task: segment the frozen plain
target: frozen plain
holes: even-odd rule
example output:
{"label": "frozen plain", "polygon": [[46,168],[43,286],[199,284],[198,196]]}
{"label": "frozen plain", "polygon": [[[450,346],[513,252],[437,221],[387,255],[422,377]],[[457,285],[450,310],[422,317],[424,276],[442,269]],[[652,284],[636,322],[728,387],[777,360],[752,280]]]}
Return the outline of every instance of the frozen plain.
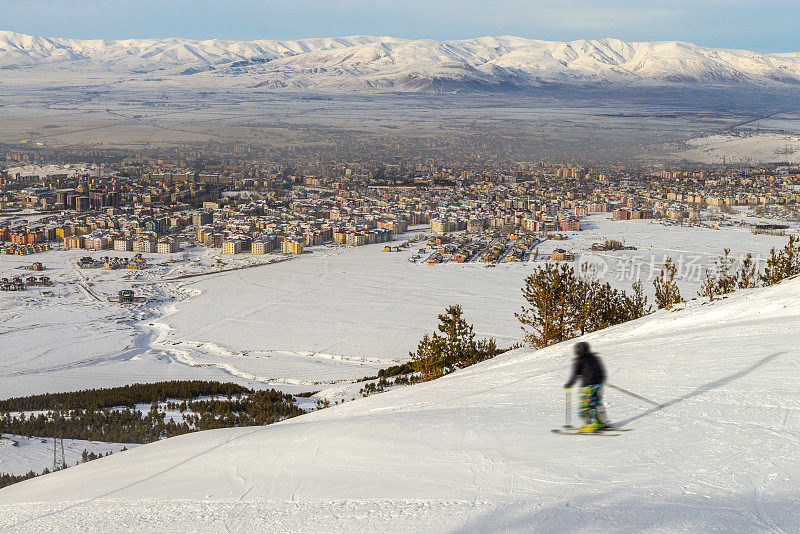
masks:
{"label": "frozen plain", "polygon": [[561,437],[548,432],[563,423],[563,383],[569,364],[571,341],[538,351],[519,349],[427,384],[397,389],[269,426],[202,432],[165,440],[0,490],[0,528],[11,531],[294,531],[479,532],[542,531],[796,532],[800,523],[800,411],[796,404],[796,384],[800,376],[796,348],[800,342],[800,278],[770,288],[742,291],[711,304],[699,300],[585,337],[606,360],[611,382],[663,403],[658,409],[610,390],[606,394],[610,418],[633,431],[617,437]]}

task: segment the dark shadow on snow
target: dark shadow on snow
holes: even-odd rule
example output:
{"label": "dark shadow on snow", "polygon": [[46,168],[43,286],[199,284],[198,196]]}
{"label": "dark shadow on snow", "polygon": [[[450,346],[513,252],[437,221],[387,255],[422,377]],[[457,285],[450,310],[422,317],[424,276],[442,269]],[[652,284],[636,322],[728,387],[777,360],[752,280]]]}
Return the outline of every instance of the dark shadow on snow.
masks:
{"label": "dark shadow on snow", "polygon": [[662,404],[661,406],[652,408],[636,416],[620,421],[614,422],[615,426],[624,426],[630,423],[672,406],[726,385],[735,380],[742,378],[770,362],[779,356],[784,355],[784,352],[776,352],[762,358],[753,364],[746,368],[727,376],[703,385],[682,396]]}

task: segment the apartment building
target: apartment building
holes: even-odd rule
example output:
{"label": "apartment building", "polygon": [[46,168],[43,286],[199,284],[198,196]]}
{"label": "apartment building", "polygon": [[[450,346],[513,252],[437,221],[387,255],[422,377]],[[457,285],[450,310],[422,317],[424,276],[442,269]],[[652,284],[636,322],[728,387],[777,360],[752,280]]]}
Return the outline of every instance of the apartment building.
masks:
{"label": "apartment building", "polygon": [[178,252],[179,248],[177,240],[170,238],[163,238],[158,240],[157,247],[157,252],[160,254],[169,254],[173,253]]}
{"label": "apartment building", "polygon": [[254,254],[261,255],[266,254],[273,251],[275,247],[273,240],[265,240],[260,239],[253,241],[251,247],[251,253]]}
{"label": "apartment building", "polygon": [[114,239],[113,243],[113,247],[115,251],[133,251],[133,239],[125,237],[119,237]]}
{"label": "apartment building", "polygon": [[302,254],[304,249],[303,242],[299,240],[287,240],[282,242],[281,249],[282,254]]}
{"label": "apartment building", "polygon": [[223,242],[222,247],[222,254],[230,255],[233,254],[238,254],[242,252],[242,241],[237,239],[229,240]]}

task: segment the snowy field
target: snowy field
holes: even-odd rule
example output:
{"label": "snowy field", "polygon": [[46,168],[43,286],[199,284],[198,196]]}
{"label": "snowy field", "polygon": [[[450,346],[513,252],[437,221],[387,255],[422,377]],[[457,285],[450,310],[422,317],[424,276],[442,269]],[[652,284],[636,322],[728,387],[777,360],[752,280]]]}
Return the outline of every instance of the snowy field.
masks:
{"label": "snowy field", "polygon": [[[479,335],[496,337],[502,347],[522,340],[522,332],[513,314],[523,305],[520,289],[535,263],[502,264],[488,270],[481,263],[429,266],[407,262],[413,251],[383,253],[381,245],[352,248],[317,247],[300,257],[281,262],[277,256],[218,257],[206,249],[189,249],[186,262],[181,254],[149,257],[151,268],[143,271],[78,269],[74,262],[82,256],[119,255],[113,252],[55,251],[24,257],[0,255],[0,277],[27,276],[32,273],[17,268],[40,260],[55,283],[52,296],[43,296],[41,288],[0,294],[0,339],[5,350],[0,356],[0,397],[177,379],[233,380],[249,387],[274,387],[290,393],[331,389],[331,395],[344,395],[342,387],[389,365],[405,360],[424,333],[434,330],[438,316],[449,304],[460,304]],[[585,220],[586,231],[570,234],[567,241],[546,241],[539,247],[542,254],[560,246],[597,266],[601,276],[619,288],[629,288],[636,276],[642,278],[648,291],[653,292],[650,280],[668,255],[680,265],[684,298],[695,297],[703,272],[726,246],[737,256],[747,252],[763,255],[773,246],[782,247],[787,238],[751,234],[743,228],[728,227],[720,229],[669,227],[645,221],[612,221],[602,213]],[[592,243],[608,238],[620,239],[638,250],[594,253],[588,250]],[[150,299],[145,305],[125,306],[106,300],[127,287]],[[179,277],[250,265],[256,267],[185,278]]]}
{"label": "snowy field", "polygon": [[424,385],[400,388],[269,426],[208,431],[165,440],[0,490],[0,529],[12,531],[116,531],[425,532],[597,531],[604,532],[797,532],[800,527],[800,417],[795,386],[800,376],[796,348],[800,343],[800,278],[770,288],[742,291],[710,305],[699,300],[585,337],[605,359],[611,382],[663,404],[659,409],[609,389],[605,395],[610,419],[632,431],[616,436],[556,436],[549,431],[564,423],[563,383],[568,370],[571,341],[538,351],[519,349]]}
{"label": "snowy field", "polygon": [[[161,317],[163,307],[170,307],[177,299],[170,284],[161,280],[191,272],[203,272],[231,266],[216,266],[215,261],[207,251],[192,252],[188,262],[169,264],[165,255],[145,255],[151,267],[144,271],[126,270],[79,269],[76,263],[82,256],[133,256],[106,250],[99,254],[81,250],[54,251],[26,256],[0,256],[0,277],[48,276],[54,281],[53,287],[31,288],[23,292],[0,292],[0,340],[4,349],[0,357],[0,395],[4,398],[38,393],[64,391],[175,379],[206,379],[225,380],[230,376],[221,370],[194,368],[175,362],[152,345],[157,336],[155,330],[148,326],[153,317]],[[106,300],[122,289],[132,289],[149,299],[143,305],[126,306]],[[40,261],[46,270],[34,272],[19,268]],[[237,261],[242,264],[255,260],[248,257]]]}
{"label": "snowy field", "polygon": [[[750,252],[755,260],[765,261],[771,248],[783,248],[787,241],[787,237],[752,234],[747,226],[718,226],[712,227],[671,225],[649,220],[613,221],[610,214],[596,214],[582,220],[583,231],[567,233],[569,239],[565,241],[547,241],[539,247],[541,253],[549,253],[556,248],[562,248],[578,256],[577,262],[593,265],[599,276],[620,289],[629,288],[633,282],[640,279],[645,285],[645,291],[652,296],[653,292],[652,281],[659,273],[667,258],[671,258],[678,269],[677,280],[684,298],[689,299],[695,297],[707,271],[714,268],[714,264],[725,248],[730,249],[730,256],[741,260]],[[592,243],[603,243],[607,239],[615,239],[627,246],[633,246],[636,250],[606,251],[590,251]],[[740,214],[731,219],[748,219],[751,223],[768,221],[755,218],[747,218]],[[797,232],[796,224],[790,231]]]}
{"label": "snowy field", "polygon": [[[45,468],[53,470],[53,437],[48,438],[28,437],[3,434],[0,440],[0,473],[23,475],[32,470],[37,473],[41,473]],[[81,456],[84,450],[97,454],[116,453],[120,451],[125,447],[129,449],[139,446],[138,444],[121,444],[92,441],[64,439],[63,444],[64,460],[69,467],[74,466],[81,461]],[[60,464],[62,457],[61,440],[58,440],[56,450],[56,457]]]}
{"label": "snowy field", "polygon": [[730,133],[690,139],[687,143],[690,148],[675,155],[678,158],[701,163],[712,164],[747,164],[782,163],[796,164],[800,162],[800,135],[780,133],[751,134],[747,133],[732,135]]}
{"label": "snowy field", "polygon": [[[434,330],[438,316],[448,304],[462,304],[467,320],[474,323],[477,334],[497,338],[502,347],[521,341],[521,330],[513,314],[524,304],[520,293],[525,279],[537,263],[501,264],[488,270],[481,262],[431,266],[406,262],[414,251],[383,253],[380,246],[320,251],[286,264],[237,272],[224,278],[199,279],[190,286],[203,293],[177,307],[176,312],[163,319],[171,327],[163,337],[189,353],[194,363],[222,363],[241,372],[242,376],[252,376],[254,366],[268,365],[266,357],[308,356],[333,363],[356,362],[367,371],[405,359],[424,333]],[[606,213],[586,219],[588,230],[570,234],[567,241],[546,241],[539,247],[542,254],[562,247],[579,255],[578,261],[594,264],[600,276],[619,288],[628,288],[637,279],[642,279],[652,294],[652,281],[668,256],[680,267],[681,287],[685,298],[694,298],[705,274],[726,246],[737,257],[748,252],[764,256],[772,246],[783,247],[787,238],[753,234],[742,228],[713,229],[696,227],[666,226],[645,221],[611,221]],[[591,243],[614,237],[638,248],[632,251],[590,252]],[[194,350],[189,341],[226,347],[230,351]],[[307,379],[305,373],[293,378]]]}

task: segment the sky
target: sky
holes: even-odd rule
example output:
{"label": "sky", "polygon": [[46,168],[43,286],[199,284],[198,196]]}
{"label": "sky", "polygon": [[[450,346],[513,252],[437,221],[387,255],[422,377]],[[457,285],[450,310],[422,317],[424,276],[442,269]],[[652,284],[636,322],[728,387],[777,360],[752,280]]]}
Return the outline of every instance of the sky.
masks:
{"label": "sky", "polygon": [[236,40],[277,39],[361,35],[388,35],[397,37],[447,40],[492,35],[509,35],[558,41],[612,37],[633,41],[656,40],[683,40],[707,46],[750,49],[760,51],[800,51],[797,24],[800,19],[800,0],[589,0],[572,1],[518,0],[133,0],[0,0],[0,29],[41,36],[111,39],[153,37],[219,38]]}

